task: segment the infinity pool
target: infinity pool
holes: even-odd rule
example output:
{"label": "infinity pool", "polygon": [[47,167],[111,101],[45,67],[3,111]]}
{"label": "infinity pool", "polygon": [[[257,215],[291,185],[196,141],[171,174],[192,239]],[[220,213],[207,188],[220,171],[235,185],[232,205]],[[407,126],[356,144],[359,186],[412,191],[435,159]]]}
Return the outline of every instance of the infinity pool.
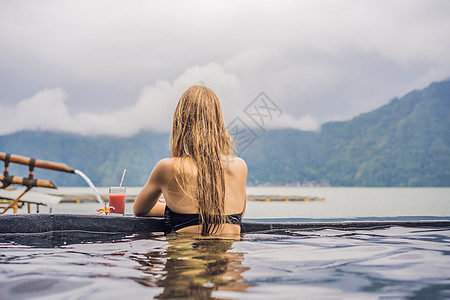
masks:
{"label": "infinity pool", "polygon": [[38,234],[0,234],[0,299],[138,299],[142,298],[173,299],[309,299],[313,298],[352,299],[441,299],[450,298],[450,230],[446,228],[417,228],[391,227],[383,229],[357,230],[289,230],[278,233],[261,233],[243,234],[239,240],[202,239],[179,235],[164,235],[159,233],[126,235],[75,231],[56,231]]}

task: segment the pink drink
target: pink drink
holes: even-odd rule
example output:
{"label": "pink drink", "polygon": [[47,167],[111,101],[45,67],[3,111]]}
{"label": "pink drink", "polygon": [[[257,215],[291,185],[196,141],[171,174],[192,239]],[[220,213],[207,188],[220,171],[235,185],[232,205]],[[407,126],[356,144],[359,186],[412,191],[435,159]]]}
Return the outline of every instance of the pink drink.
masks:
{"label": "pink drink", "polygon": [[109,190],[109,206],[111,207],[110,212],[113,213],[120,214],[124,215],[125,209],[126,192],[126,188],[124,187],[111,187]]}

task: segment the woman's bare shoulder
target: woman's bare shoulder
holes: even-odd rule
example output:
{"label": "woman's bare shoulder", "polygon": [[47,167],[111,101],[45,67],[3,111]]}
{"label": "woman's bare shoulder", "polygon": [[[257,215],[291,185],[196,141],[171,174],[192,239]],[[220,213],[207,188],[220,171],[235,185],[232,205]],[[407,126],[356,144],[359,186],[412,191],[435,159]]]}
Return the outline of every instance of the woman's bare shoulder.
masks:
{"label": "woman's bare shoulder", "polygon": [[164,158],[160,160],[157,164],[157,166],[164,168],[171,167],[172,167],[174,159],[175,158]]}
{"label": "woman's bare shoulder", "polygon": [[234,159],[239,166],[244,168],[247,169],[247,165],[245,161],[243,161],[245,160],[239,157],[234,157]]}
{"label": "woman's bare shoulder", "polygon": [[247,169],[247,165],[245,161],[242,158],[234,156],[226,156],[223,158],[223,162],[226,168],[229,168],[233,170],[237,170],[246,171]]}
{"label": "woman's bare shoulder", "polygon": [[161,179],[165,179],[170,178],[172,174],[173,164],[173,158],[164,158],[159,161],[155,166],[153,171],[154,175]]}

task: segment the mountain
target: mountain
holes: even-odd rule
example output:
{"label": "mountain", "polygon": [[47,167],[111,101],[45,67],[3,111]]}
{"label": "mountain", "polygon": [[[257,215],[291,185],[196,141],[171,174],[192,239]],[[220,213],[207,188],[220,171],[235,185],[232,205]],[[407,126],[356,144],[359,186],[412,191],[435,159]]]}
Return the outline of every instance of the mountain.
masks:
{"label": "mountain", "polygon": [[[124,168],[127,168],[126,182],[127,186],[139,186],[144,184],[148,178],[149,173],[158,160],[170,155],[169,146],[169,136],[165,134],[160,134],[149,132],[142,132],[134,136],[125,138],[106,136],[84,136],[59,132],[37,131],[24,131],[9,135],[0,136],[0,152],[12,153],[47,160],[65,163],[71,167],[80,170],[88,176],[96,186],[107,186],[118,185]],[[35,178],[49,179],[59,186],[86,186],[85,182],[78,176],[70,174],[35,168]],[[10,174],[26,177],[28,170],[26,166],[10,164]]]}
{"label": "mountain", "polygon": [[289,130],[280,130],[261,133],[261,138],[255,141],[250,152],[244,154],[252,173],[248,175],[253,181],[278,183],[312,181],[329,183],[334,186],[450,186],[450,81],[434,83],[424,90],[414,91],[399,99],[395,98],[387,104],[373,111],[363,114],[349,121],[325,123],[319,133]]}
{"label": "mountain", "polygon": [[[247,162],[249,169],[248,184],[279,184],[313,182],[338,186],[450,186],[450,80],[432,84],[424,90],[413,91],[400,99],[396,98],[378,109],[358,116],[349,121],[324,123],[319,133],[289,129],[261,131],[256,131],[258,138],[240,154]],[[126,186],[142,186],[146,181],[151,170],[158,160],[169,155],[169,135],[150,132],[142,132],[131,137],[123,138],[107,136],[83,136],[58,132],[36,131],[24,131],[0,137],[0,151],[55,161],[63,162],[86,173],[98,187],[118,184],[123,168],[127,168]],[[34,175],[38,178],[49,179],[59,186],[86,186],[84,182],[75,175],[37,169]],[[25,176],[28,168],[22,166],[10,166],[10,174]]]}

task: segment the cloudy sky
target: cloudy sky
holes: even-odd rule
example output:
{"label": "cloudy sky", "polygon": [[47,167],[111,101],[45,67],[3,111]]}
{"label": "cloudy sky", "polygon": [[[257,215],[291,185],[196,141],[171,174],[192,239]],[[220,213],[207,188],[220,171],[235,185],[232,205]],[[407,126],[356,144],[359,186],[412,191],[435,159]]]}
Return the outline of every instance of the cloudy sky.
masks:
{"label": "cloudy sky", "polygon": [[217,93],[222,103],[226,121],[231,122],[236,116],[251,124],[242,111],[263,91],[283,112],[282,116],[266,126],[317,130],[323,122],[335,120],[345,120],[376,108],[414,89],[420,89],[435,81],[441,81],[450,78],[450,1],[423,0],[389,1],[340,0],[286,1],[116,1],[112,0],[96,1],[12,1],[0,0],[0,135],[26,129],[49,129],[88,134],[132,135],[142,129],[169,131],[173,110],[182,92],[191,85],[202,81]]}

